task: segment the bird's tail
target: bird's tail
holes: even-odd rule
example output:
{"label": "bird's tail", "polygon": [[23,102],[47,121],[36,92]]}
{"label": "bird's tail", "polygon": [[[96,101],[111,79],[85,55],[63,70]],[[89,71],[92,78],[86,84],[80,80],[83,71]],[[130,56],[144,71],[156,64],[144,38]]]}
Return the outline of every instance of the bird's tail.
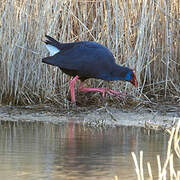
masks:
{"label": "bird's tail", "polygon": [[45,45],[50,45],[55,47],[59,49],[60,49],[60,43],[53,38],[47,35],[44,36],[47,38],[44,42],[47,44]]}
{"label": "bird's tail", "polygon": [[46,47],[50,53],[50,56],[52,56],[58,53],[59,51],[60,53],[60,43],[51,37],[47,35],[44,36],[48,39],[44,41],[46,45]]}

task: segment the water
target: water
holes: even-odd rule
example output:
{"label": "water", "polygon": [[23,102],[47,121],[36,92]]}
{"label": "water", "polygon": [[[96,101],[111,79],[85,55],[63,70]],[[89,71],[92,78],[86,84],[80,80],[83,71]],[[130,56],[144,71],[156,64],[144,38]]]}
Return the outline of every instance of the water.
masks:
{"label": "water", "polygon": [[[93,128],[74,123],[73,120],[69,120],[69,123],[54,124],[50,123],[34,122],[7,122],[1,121],[0,130],[0,179],[6,180],[12,180],[16,179],[29,180],[43,179],[52,180],[72,180],[76,179],[89,180],[95,180],[93,179],[103,180],[107,179],[112,180],[116,174],[121,179],[136,179],[134,164],[132,159],[131,152],[138,154],[140,150],[144,150],[144,162],[149,161],[151,162],[153,174],[157,174],[157,168],[156,155],[161,154],[162,162],[166,155],[166,151],[168,139],[168,135],[161,132],[152,132],[149,135],[148,131],[141,128],[120,127],[112,128]],[[175,159],[175,167],[180,169],[180,162]],[[146,168],[146,162],[144,166]],[[145,169],[145,175],[147,172]]]}

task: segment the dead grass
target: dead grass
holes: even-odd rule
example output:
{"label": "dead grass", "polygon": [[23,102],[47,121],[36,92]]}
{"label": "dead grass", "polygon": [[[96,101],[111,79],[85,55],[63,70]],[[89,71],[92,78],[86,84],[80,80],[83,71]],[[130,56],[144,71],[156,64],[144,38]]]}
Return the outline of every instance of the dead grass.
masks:
{"label": "dead grass", "polygon": [[[176,157],[180,158],[180,119],[179,119],[174,127],[171,128],[171,130],[167,130],[170,135],[169,141],[168,142],[167,153],[166,158],[164,162],[161,161],[160,156],[159,154],[157,157],[158,171],[158,180],[166,180],[164,179],[179,180],[180,178],[180,170],[175,170],[174,165],[173,156],[178,156]],[[132,153],[132,155],[135,165],[135,166],[137,177],[138,180],[142,180],[146,179],[144,176],[143,157],[143,151],[140,151],[140,155],[139,164],[136,155],[133,151]],[[147,162],[148,173],[149,175],[148,179],[150,180],[157,179],[157,178],[153,178],[154,176],[152,171],[151,166],[149,162]]]}
{"label": "dead grass", "polygon": [[[122,0],[108,1],[90,0],[79,0],[69,1],[63,0],[59,1],[55,0],[26,1],[20,0],[2,0],[0,10],[0,75],[1,79],[0,84],[0,103],[13,104],[28,104],[45,103],[49,101],[60,104],[66,108],[70,107],[67,97],[69,90],[69,77],[61,73],[59,69],[41,63],[41,59],[47,55],[47,51],[41,40],[44,39],[44,35],[48,34],[62,42],[68,42],[86,40],[92,40],[103,44],[110,48],[115,56],[117,63],[125,65],[135,69],[139,84],[138,90],[134,90],[129,83],[119,82],[110,82],[108,86],[114,89],[123,91],[138,97],[154,97],[158,98],[162,97],[175,96],[179,97],[180,92],[180,88],[179,84],[180,80],[180,20],[180,5],[178,0],[167,1],[157,0],[158,1],[150,0],[130,0],[126,1]],[[102,87],[108,84],[101,81],[92,80],[88,80],[87,85],[93,87]]]}

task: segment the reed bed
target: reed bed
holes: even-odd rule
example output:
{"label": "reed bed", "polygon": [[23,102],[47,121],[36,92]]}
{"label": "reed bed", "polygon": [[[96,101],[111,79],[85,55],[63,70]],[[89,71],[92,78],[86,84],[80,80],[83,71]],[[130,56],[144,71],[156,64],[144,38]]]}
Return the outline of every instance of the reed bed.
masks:
{"label": "reed bed", "polygon": [[[145,178],[144,172],[143,155],[143,151],[140,151],[139,158],[139,164],[136,155],[133,151],[132,154],[132,156],[134,161],[137,178],[139,180],[149,179],[150,180],[156,179],[161,180],[171,179],[172,180],[179,180],[180,178],[180,170],[175,170],[174,166],[174,162],[173,157],[176,156],[179,158],[180,158],[180,119],[179,119],[174,127],[171,128],[171,130],[167,130],[170,135],[168,143],[167,152],[166,158],[164,162],[160,159],[160,155],[157,155],[158,172],[158,176],[155,176],[152,171],[150,163],[148,161],[147,164],[148,173],[149,177],[147,178]],[[118,177],[114,178],[117,179],[117,178]]]}
{"label": "reed bed", "polygon": [[[173,0],[169,1],[163,0],[127,0],[110,0],[74,0],[70,1],[64,0],[1,0],[0,13],[0,78],[0,103],[13,104],[28,104],[45,103],[49,102],[61,104],[62,106],[69,107],[69,100],[66,98],[69,91],[68,83],[70,78],[62,73],[58,68],[49,66],[41,63],[41,58],[48,55],[47,51],[42,41],[47,33],[62,42],[68,42],[86,40],[96,41],[105,45],[112,50],[118,64],[124,65],[135,69],[139,83],[139,87],[136,91],[129,83],[119,82],[112,82],[107,84],[115,90],[121,90],[137,97],[148,97],[153,96],[158,98],[177,97],[176,100],[179,101],[180,87],[179,85],[180,79],[180,0]],[[93,87],[102,87],[108,85],[100,80],[88,80],[87,85]]]}

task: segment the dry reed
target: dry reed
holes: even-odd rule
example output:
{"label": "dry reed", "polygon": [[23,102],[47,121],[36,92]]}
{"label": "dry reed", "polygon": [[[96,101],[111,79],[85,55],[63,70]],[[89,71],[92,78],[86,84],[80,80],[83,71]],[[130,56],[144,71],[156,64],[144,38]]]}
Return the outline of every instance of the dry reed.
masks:
{"label": "dry reed", "polygon": [[[180,178],[180,170],[175,170],[173,162],[173,155],[176,155],[179,159],[180,157],[180,118],[177,124],[177,125],[170,130],[168,130],[170,137],[168,143],[166,159],[165,159],[164,163],[161,162],[159,154],[157,157],[158,170],[158,180],[166,180],[164,179],[179,180]],[[132,152],[132,156],[135,164],[135,168],[138,180],[144,180],[145,178],[144,174],[143,161],[143,153],[144,152],[140,151],[140,160],[139,164],[136,156],[134,152]],[[154,177],[152,173],[151,167],[149,162],[147,162],[148,173],[149,175],[148,179],[152,180],[157,178],[152,178]],[[169,168],[168,166],[169,164]]]}
{"label": "dry reed", "polygon": [[[48,34],[62,42],[68,42],[86,40],[92,40],[103,44],[110,48],[115,56],[117,63],[125,65],[135,69],[139,84],[139,89],[135,92],[129,83],[116,82],[108,83],[115,89],[120,89],[134,95],[138,96],[145,95],[145,96],[154,95],[160,97],[169,95],[179,97],[180,89],[180,58],[180,5],[179,0],[166,1],[164,0],[127,0],[119,0],[111,1],[105,0],[101,1],[97,0],[74,0],[70,1],[64,0],[25,0],[2,0],[0,8],[0,78],[0,103],[15,104],[26,104],[45,103],[50,101],[64,105],[68,108],[69,102],[66,97],[69,91],[68,86],[68,82],[69,78],[58,69],[41,63],[41,59],[47,55],[47,51],[41,40],[44,39],[44,35]],[[89,80],[88,82],[91,87],[104,86],[101,81]]]}

